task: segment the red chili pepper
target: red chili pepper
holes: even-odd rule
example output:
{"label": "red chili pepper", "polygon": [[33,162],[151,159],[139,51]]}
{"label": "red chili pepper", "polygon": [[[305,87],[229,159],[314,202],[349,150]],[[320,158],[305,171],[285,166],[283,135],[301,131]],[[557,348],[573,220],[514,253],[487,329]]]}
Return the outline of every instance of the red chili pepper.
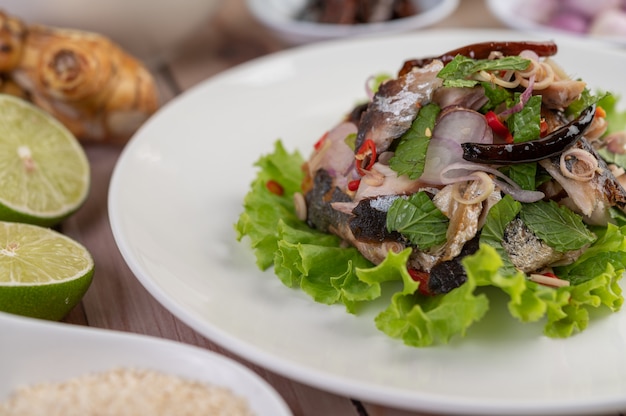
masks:
{"label": "red chili pepper", "polygon": [[409,274],[413,280],[419,283],[418,290],[422,295],[431,296],[432,294],[428,287],[428,282],[430,275],[428,272],[412,269],[408,269]]}
{"label": "red chili pepper", "polygon": [[377,154],[376,151],[376,145],[371,139],[367,139],[361,146],[355,156],[356,162],[356,166],[357,170],[361,176],[365,175],[367,173],[364,171],[371,169],[376,161]]}
{"label": "red chili pepper", "polygon": [[329,133],[330,132],[325,132],[320,138],[314,145],[314,149],[317,150],[318,150],[321,148],[325,141]]}
{"label": "red chili pepper", "polygon": [[507,143],[513,143],[513,137],[509,130],[506,126],[500,119],[494,111],[490,111],[485,114],[485,116],[488,124],[495,134],[504,138]]}
{"label": "red chili pepper", "polygon": [[277,181],[273,180],[268,180],[266,183],[266,187],[268,191],[276,195],[281,196],[284,194],[284,189]]}
{"label": "red chili pepper", "polygon": [[547,135],[548,131],[548,125],[545,119],[543,117],[540,122],[540,137],[544,137]]}
{"label": "red chili pepper", "polygon": [[353,180],[348,183],[348,190],[352,191],[356,191],[358,188],[360,184],[361,179],[356,179],[358,180]]}

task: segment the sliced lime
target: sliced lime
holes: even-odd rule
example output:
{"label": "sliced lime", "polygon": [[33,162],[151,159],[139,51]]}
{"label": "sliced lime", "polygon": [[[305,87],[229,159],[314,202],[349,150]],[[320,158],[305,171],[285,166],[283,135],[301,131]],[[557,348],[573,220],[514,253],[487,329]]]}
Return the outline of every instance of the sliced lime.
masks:
{"label": "sliced lime", "polygon": [[73,134],[52,116],[24,100],[8,95],[0,94],[0,220],[23,222],[45,226],[52,226],[76,211],[86,199],[90,183],[90,172],[89,163],[82,147]]}
{"label": "sliced lime", "polygon": [[0,222],[0,311],[49,320],[58,320],[64,317],[82,298],[91,283],[94,271],[94,263],[92,257],[85,247],[70,238],[50,229],[34,225],[11,222]]}

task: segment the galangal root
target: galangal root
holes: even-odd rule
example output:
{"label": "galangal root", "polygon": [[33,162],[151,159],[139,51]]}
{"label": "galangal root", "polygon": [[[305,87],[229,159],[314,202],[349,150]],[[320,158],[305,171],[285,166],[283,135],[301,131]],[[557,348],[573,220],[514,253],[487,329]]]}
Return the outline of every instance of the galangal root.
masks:
{"label": "galangal root", "polygon": [[159,108],[158,92],[153,77],[140,61],[131,56],[107,38],[96,33],[37,25],[27,25],[21,20],[0,11],[0,92],[20,96],[47,111],[60,121],[81,141],[93,141],[124,144],[142,123]]}

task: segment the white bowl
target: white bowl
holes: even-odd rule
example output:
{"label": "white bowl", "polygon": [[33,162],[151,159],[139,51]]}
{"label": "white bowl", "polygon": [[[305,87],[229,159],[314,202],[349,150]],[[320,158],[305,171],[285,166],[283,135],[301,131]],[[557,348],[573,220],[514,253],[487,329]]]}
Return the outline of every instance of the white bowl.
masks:
{"label": "white bowl", "polygon": [[519,10],[525,6],[525,0],[486,0],[487,7],[494,16],[504,24],[514,29],[532,33],[544,33],[549,36],[558,36],[587,37],[601,41],[612,43],[619,46],[626,46],[626,37],[617,35],[604,35],[584,34],[568,31],[543,24],[520,15]]}
{"label": "white bowl", "polygon": [[226,388],[239,397],[244,398],[256,416],[292,416],[286,404],[276,391],[254,372],[233,360],[201,348],[155,337],[91,328],[16,316],[0,312],[0,331],[3,335],[0,344],[0,401],[4,401],[16,388],[41,383],[62,383],[74,378],[121,368],[150,370]]}
{"label": "white bowl", "polygon": [[456,10],[460,0],[414,0],[415,4],[421,12],[413,16],[380,23],[349,25],[316,23],[297,19],[298,14],[305,8],[308,0],[246,0],[249,8],[252,13],[260,22],[274,31],[278,37],[287,43],[294,45],[345,37],[390,33],[406,32],[432,25],[447,17]]}
{"label": "white bowl", "polygon": [[100,1],[78,0],[0,0],[0,9],[9,14],[19,18],[28,24],[39,24],[97,32],[108,37],[133,55],[150,64],[160,62],[175,51],[176,47],[201,26],[223,1],[221,0],[112,0]]}

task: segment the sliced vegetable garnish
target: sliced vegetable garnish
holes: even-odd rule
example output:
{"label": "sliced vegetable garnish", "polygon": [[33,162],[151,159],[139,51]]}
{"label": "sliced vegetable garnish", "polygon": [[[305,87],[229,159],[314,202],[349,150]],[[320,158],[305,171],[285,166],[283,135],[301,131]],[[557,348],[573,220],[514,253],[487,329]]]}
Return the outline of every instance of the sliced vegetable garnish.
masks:
{"label": "sliced vegetable garnish", "polygon": [[367,171],[371,169],[376,161],[377,156],[375,143],[371,140],[367,138],[361,146],[355,156],[356,166],[357,170],[361,176],[365,175]]}

